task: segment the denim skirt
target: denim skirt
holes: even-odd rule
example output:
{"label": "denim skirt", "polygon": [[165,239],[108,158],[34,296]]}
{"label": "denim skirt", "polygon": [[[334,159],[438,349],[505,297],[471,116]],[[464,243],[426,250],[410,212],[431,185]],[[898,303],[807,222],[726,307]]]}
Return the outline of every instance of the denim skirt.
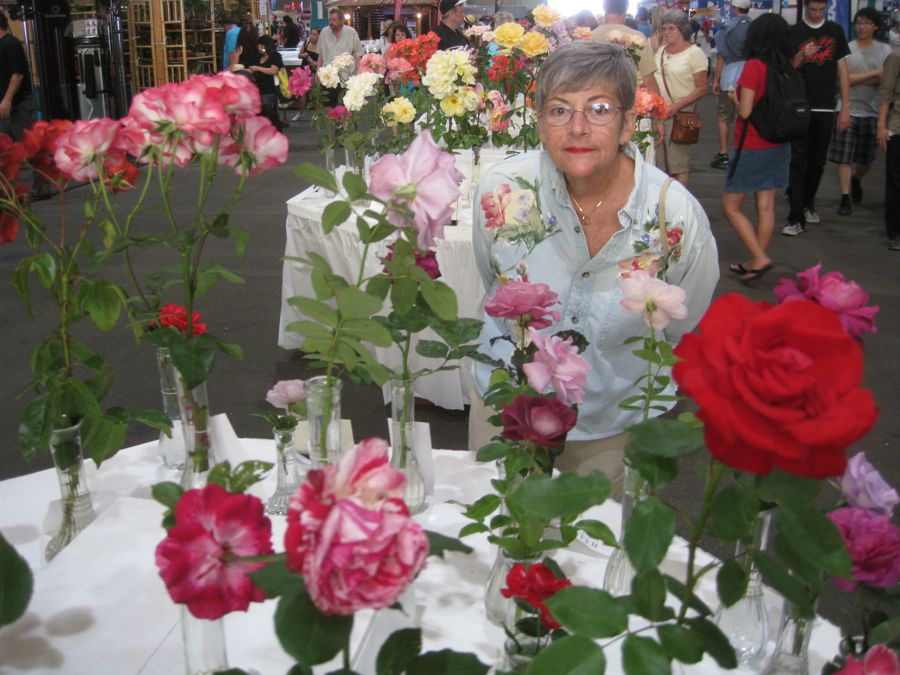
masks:
{"label": "denim skirt", "polygon": [[789,182],[789,170],[791,154],[791,146],[789,142],[773,148],[763,149],[743,149],[733,175],[730,175],[735,159],[734,151],[729,159],[729,175],[726,179],[725,186],[725,193],[750,193],[758,191],[774,189],[781,190],[787,187]]}

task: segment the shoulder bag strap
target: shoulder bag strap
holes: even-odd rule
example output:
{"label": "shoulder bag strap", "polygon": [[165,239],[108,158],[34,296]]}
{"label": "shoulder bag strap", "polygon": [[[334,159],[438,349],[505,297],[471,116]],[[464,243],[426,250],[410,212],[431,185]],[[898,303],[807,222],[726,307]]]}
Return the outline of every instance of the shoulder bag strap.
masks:
{"label": "shoulder bag strap", "polygon": [[674,98],[670,92],[665,73],[665,67],[666,53],[664,45],[661,49],[662,49],[661,58],[660,70],[662,74],[663,81],[666,92],[671,102],[674,102]]}
{"label": "shoulder bag strap", "polygon": [[668,190],[674,179],[669,176],[663,183],[660,190],[657,213],[660,240],[664,255],[668,255],[669,251],[669,247],[667,235],[665,215],[665,197]]}

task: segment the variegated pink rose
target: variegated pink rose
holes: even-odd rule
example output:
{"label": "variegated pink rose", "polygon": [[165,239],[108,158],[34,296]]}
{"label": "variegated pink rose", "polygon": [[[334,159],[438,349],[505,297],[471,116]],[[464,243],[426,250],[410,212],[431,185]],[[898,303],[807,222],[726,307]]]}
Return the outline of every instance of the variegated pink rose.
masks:
{"label": "variegated pink rose", "polygon": [[539,283],[530,283],[519,281],[510,281],[499,286],[492,296],[485,302],[485,311],[488,315],[499,318],[516,319],[522,319],[528,327],[539,330],[547,327],[560,319],[558,312],[548,309],[554,305],[558,304],[558,296],[547,284]]}
{"label": "variegated pink rose", "polygon": [[277,130],[268,119],[260,116],[245,117],[236,123],[236,143],[239,156],[232,164],[230,159],[226,163],[235,168],[235,172],[241,175],[248,173],[252,175],[284,163],[288,155],[289,145],[286,137]]}
{"label": "variegated pink rose", "polygon": [[124,154],[114,146],[119,127],[119,121],[106,118],[99,118],[88,120],[78,120],[70,129],[58,137],[54,157],[55,163],[64,174],[74,179],[83,181],[97,179],[99,175],[98,162],[102,164],[107,162],[118,163],[124,159]]}
{"label": "variegated pink rose", "polygon": [[564,340],[557,336],[544,337],[530,327],[529,334],[537,349],[532,362],[524,365],[523,369],[530,385],[539,393],[544,393],[551,385],[558,400],[567,405],[583,403],[587,374],[592,366],[580,356],[578,347],[574,345],[571,337]]}
{"label": "variegated pink rose", "polygon": [[485,226],[489,229],[495,229],[503,227],[506,221],[506,211],[509,206],[511,199],[511,187],[504,182],[493,191],[481,195],[481,207],[484,214],[485,222]]}

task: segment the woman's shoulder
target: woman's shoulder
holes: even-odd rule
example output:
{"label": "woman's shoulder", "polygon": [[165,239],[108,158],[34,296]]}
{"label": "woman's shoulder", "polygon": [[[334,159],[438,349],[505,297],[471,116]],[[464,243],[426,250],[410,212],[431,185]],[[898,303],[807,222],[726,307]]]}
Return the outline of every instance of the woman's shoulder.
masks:
{"label": "woman's shoulder", "polygon": [[533,150],[506,157],[493,164],[487,171],[483,172],[480,180],[496,182],[508,179],[514,180],[520,178],[530,181],[540,174],[542,157],[545,153],[541,150]]}
{"label": "woman's shoulder", "polygon": [[651,216],[657,215],[660,198],[665,187],[664,204],[666,223],[680,222],[685,230],[710,230],[709,220],[701,204],[691,192],[677,180],[672,179],[657,167],[644,163],[643,183],[642,187],[650,197],[646,202],[646,208],[654,210]]}

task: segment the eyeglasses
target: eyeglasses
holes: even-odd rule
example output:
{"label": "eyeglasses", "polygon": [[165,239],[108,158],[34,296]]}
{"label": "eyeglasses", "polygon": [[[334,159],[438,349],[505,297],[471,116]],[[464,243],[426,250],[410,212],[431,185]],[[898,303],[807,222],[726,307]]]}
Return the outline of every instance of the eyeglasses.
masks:
{"label": "eyeglasses", "polygon": [[584,109],[575,109],[563,104],[554,104],[546,109],[542,115],[545,121],[552,126],[564,126],[570,122],[575,112],[583,113],[586,121],[590,124],[596,126],[602,126],[608,124],[614,117],[617,111],[622,110],[621,106],[613,106],[607,103],[597,102]]}

